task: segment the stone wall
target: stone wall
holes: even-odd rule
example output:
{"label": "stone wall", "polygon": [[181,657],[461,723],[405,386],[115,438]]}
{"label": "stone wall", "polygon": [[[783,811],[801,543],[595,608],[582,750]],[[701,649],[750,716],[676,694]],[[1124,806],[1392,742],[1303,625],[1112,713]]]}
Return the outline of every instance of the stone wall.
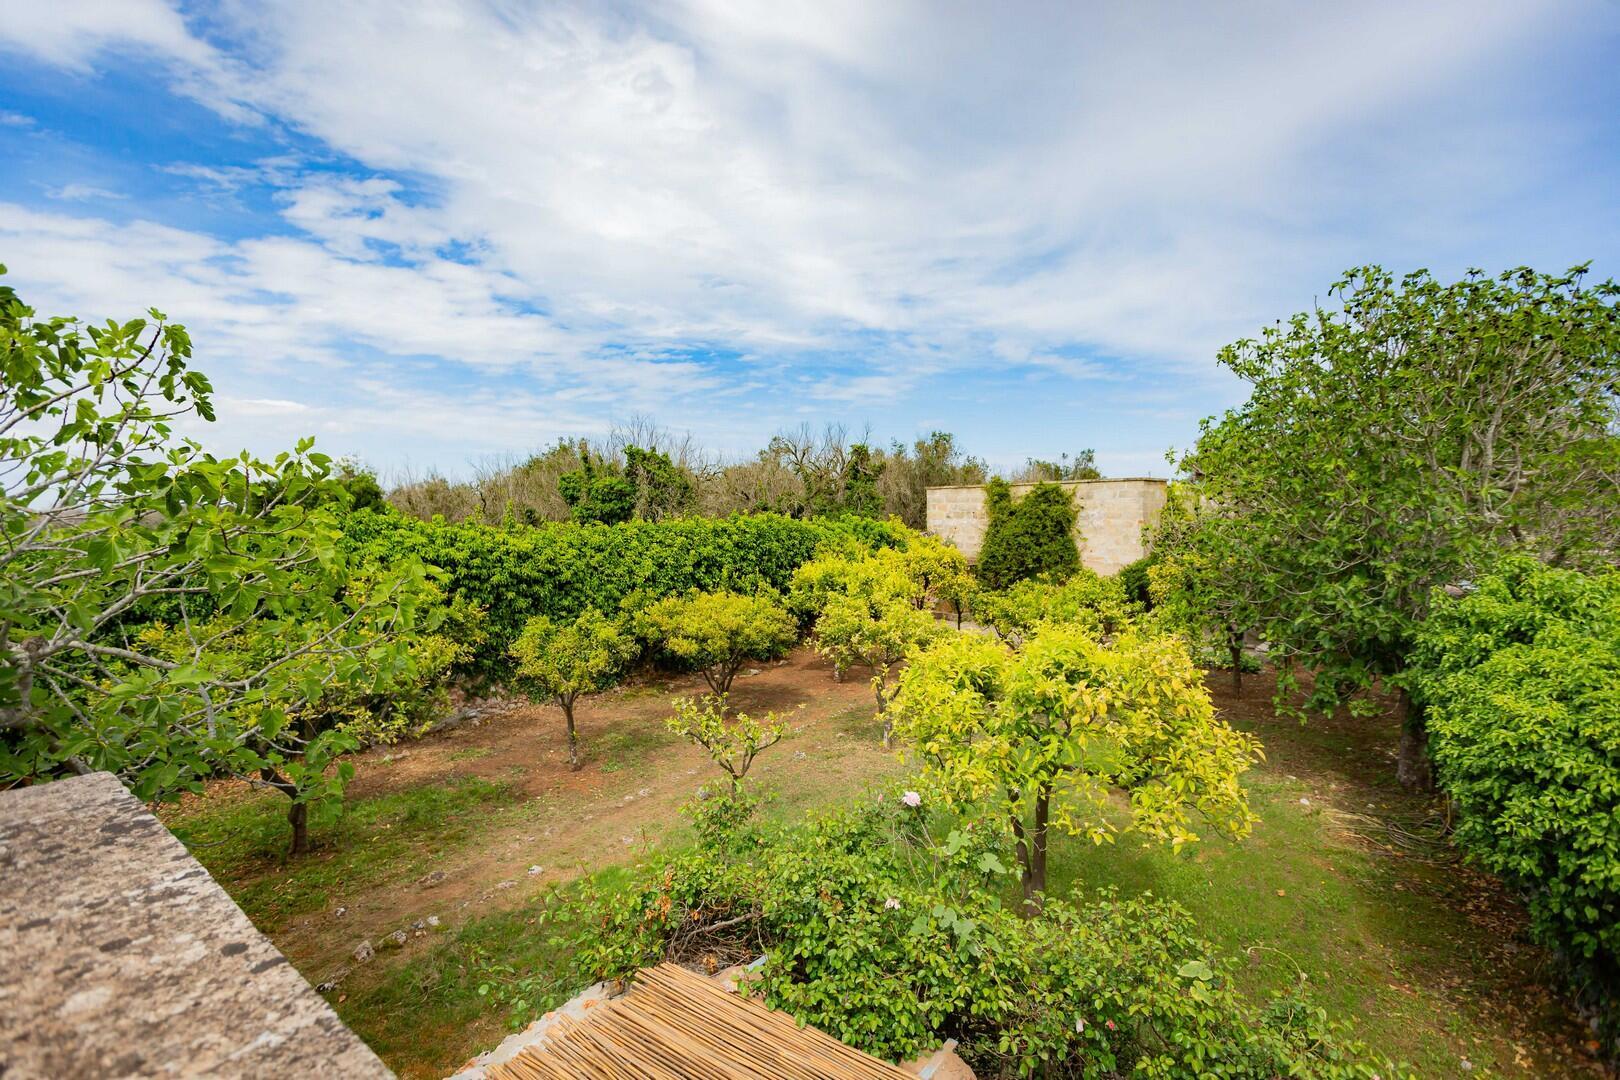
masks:
{"label": "stone wall", "polygon": [[0,1077],[330,1077],[389,1080],[391,1073],[259,931],[173,835],[109,773],[97,773],[0,793]]}
{"label": "stone wall", "polygon": [[[1166,502],[1167,481],[1148,477],[1065,482],[1060,485],[1070,490],[1079,505],[1075,537],[1084,565],[1100,574],[1111,574],[1147,554],[1141,539],[1144,526],[1156,524]],[[930,487],[927,492],[927,531],[955,544],[971,560],[977,558],[988,522],[984,486]],[[1026,494],[1034,485],[1017,483],[1010,488],[1016,498]]]}

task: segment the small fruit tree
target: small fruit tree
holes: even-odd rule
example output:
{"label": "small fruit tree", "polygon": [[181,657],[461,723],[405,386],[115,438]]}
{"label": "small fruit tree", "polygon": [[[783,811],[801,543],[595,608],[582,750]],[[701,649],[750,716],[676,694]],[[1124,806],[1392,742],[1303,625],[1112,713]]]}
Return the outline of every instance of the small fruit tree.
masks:
{"label": "small fruit tree", "polygon": [[779,742],[787,733],[787,724],[772,712],[762,720],[740,713],[732,715],[725,699],[706,695],[699,698],[680,699],[676,703],[676,714],[666,722],[669,730],[701,747],[728,777],[732,797],[740,796],[748,771],[758,754]]}
{"label": "small fruit tree", "polygon": [[782,655],[798,638],[796,622],[773,593],[746,595],[724,591],[698,593],[659,600],[642,611],[637,622],[643,637],[673,657],[700,670],[714,696],[725,699],[738,672],[750,661],[763,661]]}
{"label": "small fruit tree", "polygon": [[872,685],[877,705],[877,714],[883,724],[883,743],[886,750],[892,743],[892,723],[888,710],[898,684],[889,682],[892,668],[913,653],[951,632],[937,622],[931,611],[922,610],[889,592],[879,589],[835,596],[827,602],[816,624],[814,637],[817,651],[841,673],[851,667],[863,667],[872,671]]}
{"label": "small fruit tree", "polygon": [[957,635],[914,657],[901,679],[893,710],[897,733],[914,747],[928,775],[954,803],[990,802],[1005,807],[1021,865],[1026,913],[1038,912],[1046,886],[1048,833],[1052,827],[1102,843],[1118,831],[1106,810],[1111,790],[1129,791],[1131,830],[1177,846],[1198,839],[1191,827],[1193,810],[1225,836],[1245,836],[1254,819],[1237,777],[1260,755],[1257,741],[1217,720],[1200,675],[1180,638],[1126,632],[1105,646],[1080,627],[1045,626],[1016,651],[992,638]]}
{"label": "small fruit tree", "polygon": [[626,666],[639,652],[635,640],[616,622],[591,608],[570,622],[539,616],[529,621],[511,650],[517,664],[515,674],[517,684],[528,695],[553,699],[562,709],[566,720],[570,768],[577,770],[581,767],[574,709],[579,694],[606,691],[621,680]]}

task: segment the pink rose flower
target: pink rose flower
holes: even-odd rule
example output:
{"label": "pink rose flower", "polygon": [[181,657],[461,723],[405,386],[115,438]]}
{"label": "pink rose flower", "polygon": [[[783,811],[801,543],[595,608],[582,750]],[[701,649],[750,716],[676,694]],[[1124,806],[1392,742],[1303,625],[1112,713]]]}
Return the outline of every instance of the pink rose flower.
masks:
{"label": "pink rose flower", "polygon": [[915,808],[920,806],[922,801],[921,795],[917,792],[908,790],[903,795],[901,800],[903,804],[909,807]]}

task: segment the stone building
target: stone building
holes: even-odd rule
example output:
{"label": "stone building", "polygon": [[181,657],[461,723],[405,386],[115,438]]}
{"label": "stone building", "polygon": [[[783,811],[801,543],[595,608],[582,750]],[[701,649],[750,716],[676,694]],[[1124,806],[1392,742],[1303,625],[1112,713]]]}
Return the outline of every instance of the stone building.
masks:
{"label": "stone building", "polygon": [[[1150,478],[1124,478],[1063,482],[1058,485],[1070,491],[1078,505],[1076,539],[1083,565],[1100,574],[1111,574],[1147,554],[1143,541],[1143,528],[1156,524],[1167,500],[1167,480]],[[956,545],[971,561],[977,558],[988,523],[985,486],[979,485],[931,487],[927,492],[927,531]],[[1034,484],[1015,484],[1010,487],[1015,498],[1026,494]]]}

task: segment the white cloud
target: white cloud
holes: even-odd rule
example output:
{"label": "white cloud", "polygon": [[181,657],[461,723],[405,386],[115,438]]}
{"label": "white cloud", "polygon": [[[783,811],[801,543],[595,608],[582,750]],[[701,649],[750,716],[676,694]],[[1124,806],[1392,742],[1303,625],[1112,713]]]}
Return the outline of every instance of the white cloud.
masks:
{"label": "white cloud", "polygon": [[45,193],[47,197],[54,200],[72,202],[118,200],[127,199],[127,195],[92,184],[75,182],[47,189]]}
{"label": "white cloud", "polygon": [[[1312,300],[1339,269],[1365,258],[1469,261],[1504,236],[1458,210],[1538,185],[1537,129],[1520,123],[1505,153],[1502,117],[1475,103],[1481,76],[1552,32],[1551,4],[1502,0],[1429,4],[1050,7],[1034,10],[847,0],[802,6],[698,0],[643,10],[587,4],[229,2],[207,13],[207,39],[160,0],[41,5],[0,0],[0,39],[60,67],[85,73],[117,50],[165,57],[181,89],[239,122],[269,116],[363,166],[342,174],[293,160],[168,165],[217,195],[270,184],[295,235],[226,241],[144,222],[118,226],[0,207],[8,258],[78,310],[118,311],[155,301],[213,330],[208,347],[257,381],[240,400],[275,401],[274,373],[321,370],[353,391],[383,363],[447,356],[476,379],[518,377],[538,396],[523,408],[560,408],[581,425],[642,408],[736,436],[737,425],[702,404],[794,391],[751,410],[755,426],[822,402],[901,402],[949,373],[992,366],[1092,384],[1127,369],[1177,382],[1174,412],[1215,384],[1214,348]],[[373,409],[349,425],[426,423],[434,389],[393,410]],[[492,436],[524,430],[504,393],[478,404],[479,425]],[[746,357],[725,370],[701,356],[711,345]]]}

